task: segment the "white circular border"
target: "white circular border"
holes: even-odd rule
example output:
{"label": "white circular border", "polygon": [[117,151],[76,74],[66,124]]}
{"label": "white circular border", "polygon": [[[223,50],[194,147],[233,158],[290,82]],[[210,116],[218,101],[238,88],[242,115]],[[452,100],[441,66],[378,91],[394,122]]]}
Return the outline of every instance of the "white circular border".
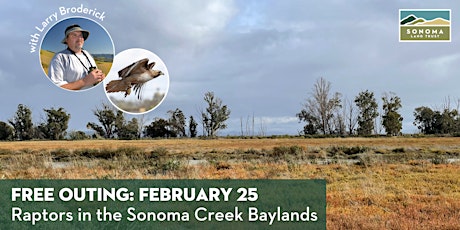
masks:
{"label": "white circular border", "polygon": [[[162,104],[166,97],[169,91],[170,82],[169,73],[165,64],[161,58],[157,55],[151,51],[145,49],[139,48],[129,48],[131,49],[124,50],[117,54],[115,56],[113,61],[111,70],[104,80],[103,85],[104,91],[108,100],[109,100],[111,104],[119,110],[132,115],[141,115],[152,111]],[[155,62],[153,69],[162,71],[164,75],[146,82],[145,84],[151,84],[157,79],[166,78],[166,84],[164,85],[165,91],[164,95],[160,102],[152,108],[148,110],[141,112],[136,113],[124,110],[111,100],[109,96],[114,94],[123,95],[123,92],[107,93],[105,88],[107,84],[111,81],[120,79],[118,75],[118,71],[135,62],[144,58],[148,58],[149,62]],[[136,95],[133,92],[125,98],[120,98],[127,100],[133,99],[134,100],[138,100]],[[149,85],[144,85],[143,92],[143,97],[147,96],[145,91],[155,86],[149,87],[145,87]]]}
{"label": "white circular border", "polygon": [[[101,82],[92,87],[86,89],[80,90],[72,90],[63,88],[58,86],[52,82],[52,81],[43,68],[41,60],[41,54],[40,52],[42,48],[43,41],[45,40],[48,33],[53,27],[62,22],[66,20],[73,19],[77,18],[84,19],[91,21],[95,23],[103,29],[108,36],[111,42],[112,46],[112,50],[113,58],[115,57],[115,46],[112,38],[110,34],[107,30],[106,28],[96,21],[90,18],[79,16],[74,16],[70,17],[64,18],[58,21],[49,28],[43,36],[43,38],[40,43],[39,54],[38,56],[40,68],[41,68],[43,73],[48,80],[55,86],[61,89],[71,92],[82,92],[93,89],[102,84],[101,83]],[[112,61],[112,65],[113,67],[114,58]],[[112,66],[109,71],[110,72],[112,68]]]}

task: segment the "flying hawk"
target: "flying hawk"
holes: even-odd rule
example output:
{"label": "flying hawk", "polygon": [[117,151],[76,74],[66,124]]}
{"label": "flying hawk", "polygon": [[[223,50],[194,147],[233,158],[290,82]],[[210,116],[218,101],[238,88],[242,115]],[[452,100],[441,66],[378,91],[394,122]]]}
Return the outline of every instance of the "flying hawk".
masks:
{"label": "flying hawk", "polygon": [[149,81],[164,74],[161,70],[154,70],[151,68],[155,65],[155,61],[148,64],[149,58],[145,58],[135,62],[119,71],[118,74],[121,80],[113,80],[108,83],[105,90],[109,93],[116,92],[125,92],[125,97],[131,93],[131,89],[133,86],[135,92],[140,100],[141,95],[141,91],[144,84]]}

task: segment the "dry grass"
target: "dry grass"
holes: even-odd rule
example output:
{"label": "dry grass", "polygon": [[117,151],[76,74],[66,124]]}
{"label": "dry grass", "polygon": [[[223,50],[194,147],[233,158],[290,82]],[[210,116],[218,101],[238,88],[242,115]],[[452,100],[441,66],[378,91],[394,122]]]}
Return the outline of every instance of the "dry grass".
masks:
{"label": "dry grass", "polygon": [[211,150],[215,150],[220,152],[225,151],[241,149],[270,149],[277,146],[302,146],[308,148],[317,148],[335,146],[364,146],[378,148],[388,148],[425,149],[429,148],[431,149],[440,148],[438,149],[455,148],[460,149],[460,138],[447,138],[442,138],[334,138],[312,139],[297,138],[265,139],[218,139],[210,140],[188,139],[169,139],[147,140],[127,141],[119,140],[115,141],[111,140],[96,140],[74,141],[24,141],[19,144],[16,142],[4,142],[0,143],[0,149],[17,150],[23,149],[36,150],[42,149],[47,150],[61,148],[73,149],[96,148],[107,148],[114,149],[124,147],[135,147],[147,149],[162,147],[166,148],[171,152],[189,153],[202,152],[207,152]]}
{"label": "dry grass", "polygon": [[[327,183],[327,229],[457,229],[460,224],[460,166],[458,162],[449,163],[444,160],[437,161],[433,159],[460,158],[460,138],[337,138],[331,139],[243,139],[193,140],[188,139],[172,140],[111,141],[109,140],[4,142],[0,143],[0,177],[4,179],[35,178],[70,179],[280,179],[325,179]],[[359,161],[352,163],[315,164],[314,162],[333,158],[354,159]]]}
{"label": "dry grass", "polygon": [[52,59],[52,58],[54,55],[54,53],[50,51],[46,50],[40,50],[40,56],[42,67],[46,75],[48,75],[49,62],[50,63]]}
{"label": "dry grass", "polygon": [[112,62],[106,62],[96,61],[96,64],[99,69],[103,71],[102,72],[106,75],[108,75],[109,71],[111,70]]}

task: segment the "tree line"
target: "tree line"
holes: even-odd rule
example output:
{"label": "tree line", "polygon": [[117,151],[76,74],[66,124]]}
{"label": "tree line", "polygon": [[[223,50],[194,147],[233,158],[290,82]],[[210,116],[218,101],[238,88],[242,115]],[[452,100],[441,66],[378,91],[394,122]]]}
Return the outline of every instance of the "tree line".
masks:
{"label": "tree line", "polygon": [[[169,118],[155,118],[149,125],[144,125],[143,116],[138,119],[135,117],[130,120],[126,119],[123,112],[114,108],[107,104],[103,103],[100,107],[96,108],[93,113],[98,122],[87,122],[87,128],[94,131],[92,138],[82,131],[74,131],[67,134],[68,123],[70,119],[71,115],[66,112],[64,108],[57,108],[44,109],[46,118],[39,124],[32,123],[32,111],[25,105],[19,104],[16,112],[14,116],[6,122],[0,121],[0,140],[24,140],[39,139],[60,140],[68,138],[74,140],[93,138],[120,139],[138,139],[142,137],[160,138],[181,137],[196,137],[198,124],[194,117],[190,116],[187,125],[185,115],[179,108],[168,111]],[[203,136],[211,138],[217,136],[219,130],[227,128],[226,121],[230,115],[230,111],[227,106],[222,104],[222,100],[215,96],[214,92],[206,92],[204,98],[207,108],[201,111],[201,121],[203,128]]]}
{"label": "tree line", "polygon": [[[144,116],[127,120],[122,111],[117,110],[108,104],[104,104],[92,111],[98,122],[87,122],[87,128],[94,131],[94,135],[88,136],[84,131],[74,131],[67,133],[68,123],[71,116],[63,107],[44,109],[46,119],[36,125],[32,121],[32,111],[25,105],[19,104],[15,115],[6,122],[0,121],[0,140],[20,140],[43,139],[55,140],[70,139],[74,140],[92,138],[121,139],[160,138],[189,137],[193,138],[198,136],[198,121],[202,126],[202,136],[210,138],[216,137],[219,131],[227,128],[226,122],[230,115],[230,109],[212,92],[205,92],[204,99],[206,107],[200,111],[201,118],[197,120],[192,116],[187,117],[179,108],[167,112],[168,118],[156,118],[149,124],[144,124]],[[386,93],[381,97],[382,103],[380,110],[374,92],[367,90],[361,92],[352,100],[344,99],[339,92],[331,93],[331,83],[323,78],[318,78],[300,111],[296,116],[304,125],[301,135],[313,135],[364,136],[380,134],[384,131],[388,135],[393,136],[401,134],[403,118],[400,112],[402,105],[401,98],[394,93]],[[460,100],[457,100],[455,108],[452,108],[450,99],[439,109],[422,106],[414,109],[414,124],[422,134],[437,135],[460,135],[460,116],[459,112]],[[241,122],[242,136],[243,134],[243,126]]]}
{"label": "tree line", "polygon": [[[352,100],[343,99],[341,94],[337,92],[331,94],[331,83],[323,78],[319,78],[314,85],[300,112],[296,114],[299,120],[305,123],[302,133],[306,135],[313,135],[317,134],[328,135],[357,135],[364,136],[376,134],[380,134],[383,130],[388,135],[393,136],[401,134],[403,118],[400,112],[402,105],[401,98],[394,93],[385,93],[382,97],[382,106],[380,111],[374,92],[367,90],[361,92]],[[457,101],[456,108],[451,108],[450,100],[447,101],[440,111],[424,106],[415,108],[414,113],[415,120],[413,123],[419,130],[423,134],[460,135],[460,117],[459,112],[460,100]]]}

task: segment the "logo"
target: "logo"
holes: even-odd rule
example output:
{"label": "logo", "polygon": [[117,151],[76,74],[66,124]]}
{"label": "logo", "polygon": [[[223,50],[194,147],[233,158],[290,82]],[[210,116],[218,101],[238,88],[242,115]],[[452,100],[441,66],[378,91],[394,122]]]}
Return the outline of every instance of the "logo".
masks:
{"label": "logo", "polygon": [[400,42],[451,42],[451,10],[449,9],[399,9],[399,15],[400,23],[399,38]]}

